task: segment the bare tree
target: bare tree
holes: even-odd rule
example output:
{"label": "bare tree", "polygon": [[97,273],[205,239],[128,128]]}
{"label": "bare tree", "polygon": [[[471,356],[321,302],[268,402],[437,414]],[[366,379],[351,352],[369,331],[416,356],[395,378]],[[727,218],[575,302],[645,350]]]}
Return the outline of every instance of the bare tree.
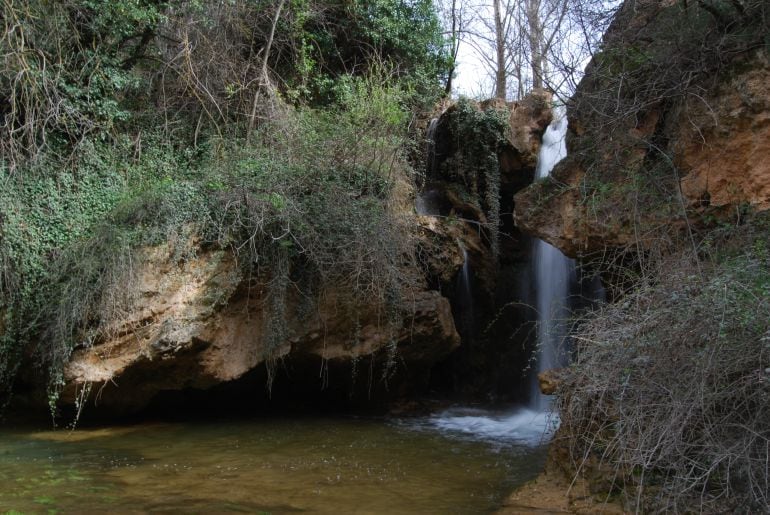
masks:
{"label": "bare tree", "polygon": [[461,17],[461,11],[458,11],[458,0],[451,0],[448,16],[448,35],[450,42],[450,55],[451,61],[444,92],[448,95],[451,94],[453,76],[455,72],[457,59],[461,42],[460,35],[462,18]]}
{"label": "bare tree", "polygon": [[529,52],[527,58],[531,72],[531,88],[542,88],[547,86],[554,91],[558,89],[553,86],[559,81],[553,77],[549,65],[549,61],[553,56],[555,48],[554,43],[561,40],[561,36],[571,31],[565,21],[570,5],[576,5],[580,3],[568,0],[524,0],[523,4],[517,17],[520,21],[520,30],[526,34]]}
{"label": "bare tree", "polygon": [[513,18],[515,0],[483,0],[471,3],[467,2],[466,7],[472,8],[477,14],[463,30],[462,37],[474,51],[474,55],[487,71],[494,81],[494,95],[498,98],[506,99],[508,95],[509,77],[519,77],[515,66],[516,60],[507,43],[513,38],[517,28]]}
{"label": "bare tree", "polygon": [[494,23],[495,37],[496,63],[495,77],[496,79],[496,98],[506,99],[507,93],[506,89],[507,82],[506,78],[507,74],[506,65],[505,38],[506,36],[503,16],[501,10],[501,0],[493,0]]}
{"label": "bare tree", "polygon": [[562,102],[571,96],[582,76],[585,67],[599,46],[603,35],[621,4],[621,0],[540,0],[541,4],[538,13],[540,17],[538,38],[540,42],[541,53],[542,85],[553,91]]}
{"label": "bare tree", "polygon": [[461,45],[466,42],[467,32],[475,19],[472,6],[468,0],[440,0],[437,4],[444,28],[443,34],[448,43],[451,60],[448,76],[445,85],[445,93],[450,96],[454,85],[453,81],[457,66]]}
{"label": "bare tree", "polygon": [[[492,81],[495,96],[499,98],[520,98],[533,88],[549,88],[563,101],[570,96],[582,76],[582,71],[593,53],[621,0],[445,0],[450,3],[445,7],[448,33],[473,49],[475,58],[483,65]],[[455,24],[456,19],[453,14],[463,11],[462,24]],[[469,10],[477,13],[476,17],[468,16]],[[452,46],[456,58],[458,46]],[[451,83],[446,91],[451,91]]]}
{"label": "bare tree", "polygon": [[543,55],[545,51],[543,37],[542,26],[540,18],[540,10],[541,0],[525,0],[525,11],[527,26],[529,30],[528,36],[530,55],[530,61],[532,72],[532,84],[533,88],[542,88],[543,84],[544,66]]}
{"label": "bare tree", "polygon": [[247,134],[247,141],[253,129],[254,129],[258,105],[259,105],[260,95],[263,91],[272,105],[275,100],[275,88],[270,80],[268,63],[275,35],[276,28],[281,15],[285,0],[280,0],[277,5],[270,29],[267,41],[263,50],[261,71],[260,72],[260,83],[254,95]]}

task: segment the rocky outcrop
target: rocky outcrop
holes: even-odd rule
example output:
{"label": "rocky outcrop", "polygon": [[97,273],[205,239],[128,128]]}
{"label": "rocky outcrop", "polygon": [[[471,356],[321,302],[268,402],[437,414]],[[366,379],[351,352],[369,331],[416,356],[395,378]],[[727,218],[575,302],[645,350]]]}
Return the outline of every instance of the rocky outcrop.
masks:
{"label": "rocky outcrop", "polygon": [[[719,217],[733,217],[747,207],[760,211],[770,207],[770,169],[764,156],[770,151],[770,98],[764,86],[770,77],[766,51],[754,49],[764,33],[760,22],[730,6],[718,15],[707,9],[670,2],[626,2],[606,36],[602,52],[596,54],[568,107],[570,130],[567,136],[568,157],[554,169],[552,176],[515,195],[515,221],[519,228],[551,243],[572,257],[615,248],[651,249],[678,238],[686,227],[691,231]],[[727,52],[733,57],[728,65],[721,57]],[[722,16],[743,22],[725,24]]]}
{"label": "rocky outcrop", "polygon": [[553,118],[552,103],[552,94],[545,90],[535,89],[522,99],[511,104],[510,109],[511,113],[509,119],[510,133],[508,137],[510,148],[516,152],[510,154],[505,152],[501,157],[502,162],[501,169],[508,172],[503,175],[515,173],[515,170],[525,170],[536,166],[543,133]]}
{"label": "rocky outcrop", "polygon": [[575,475],[572,470],[564,471],[572,461],[569,453],[568,438],[558,432],[549,447],[545,470],[537,478],[514,491],[503,503],[502,507],[497,511],[498,515],[550,514],[567,513],[579,515],[619,515],[633,512],[622,505],[617,498],[610,490],[603,490],[599,485],[606,487],[606,477],[612,477],[614,471],[605,469],[598,472],[594,458],[583,463],[582,473]]}
{"label": "rocky outcrop", "polygon": [[[269,331],[275,331],[265,317],[266,284],[245,280],[228,251],[203,251],[182,263],[177,263],[168,247],[146,248],[141,260],[133,308],[105,332],[105,338],[93,346],[75,350],[65,372],[65,386],[60,399],[65,403],[75,403],[87,390],[96,404],[109,410],[127,412],[142,409],[158,392],[188,389],[203,389],[239,379],[256,368],[296,359],[315,360],[320,368],[324,362],[350,362],[357,359],[373,358],[384,363],[390,351],[396,353],[399,360],[419,369],[418,365],[429,365],[444,357],[459,344],[448,300],[435,291],[413,289],[397,325],[384,323],[380,307],[375,302],[347,312],[336,299],[332,288],[316,306],[303,305],[302,297],[297,295],[288,302],[284,340],[273,344]],[[333,377],[325,379],[345,383],[350,377]]]}
{"label": "rocky outcrop", "polygon": [[[701,458],[691,449],[735,448],[736,432],[717,437],[715,426],[679,419],[680,413],[721,413],[733,421],[743,416],[732,407],[747,402],[734,386],[720,390],[742,397],[717,408],[696,408],[705,396],[690,397],[693,389],[680,379],[688,374],[664,373],[665,367],[648,367],[638,374],[666,398],[649,417],[651,398],[629,379],[629,366],[656,363],[696,363],[685,354],[707,355],[723,374],[727,361],[714,357],[714,349],[725,348],[722,338],[731,331],[693,330],[701,320],[719,320],[736,281],[710,278],[726,276],[754,265],[723,261],[725,256],[750,255],[754,244],[740,236],[742,230],[765,243],[767,236],[766,214],[751,213],[770,209],[770,170],[765,156],[770,155],[770,96],[765,85],[770,78],[767,50],[763,43],[769,30],[766,2],[661,2],[641,0],[624,3],[569,105],[568,155],[551,174],[515,196],[515,220],[518,227],[601,269],[611,301],[619,301],[587,317],[574,329],[577,358],[561,378],[550,373],[539,376],[542,391],[559,395],[561,425],[550,447],[545,476],[510,499],[512,509],[533,505],[530,496],[541,497],[539,490],[567,479],[567,494],[556,498],[556,508],[576,512],[601,512],[593,503],[621,502],[608,510],[642,512],[673,510],[727,512],[754,501],[734,483],[711,480],[720,474],[717,458]],[[704,303],[676,293],[676,288],[693,280],[693,296],[706,295],[710,284],[717,284],[720,292]],[[608,411],[605,406],[617,404],[610,394],[621,384],[624,391],[622,409]],[[606,430],[610,428],[656,428],[653,436]],[[705,475],[688,476],[691,466],[698,461],[709,464]],[[667,301],[691,315],[668,318]],[[733,375],[749,374],[763,366],[752,363]],[[590,505],[582,507],[572,504],[575,492]],[[675,444],[661,443],[671,433],[682,439]],[[592,396],[608,403],[589,409]],[[605,332],[601,338],[587,328],[594,324]],[[637,346],[641,356],[628,356],[625,350]],[[663,359],[649,358],[657,344]],[[731,456],[730,473],[735,475],[737,459]],[[584,357],[594,351],[597,357],[589,363]],[[710,439],[706,447],[690,443]],[[658,422],[671,412],[671,423]],[[761,294],[751,301],[759,307]]]}
{"label": "rocky outcrop", "polygon": [[[470,105],[469,111],[500,130],[488,137],[494,169],[474,167],[458,158],[465,136],[453,132],[450,121],[458,106],[449,106],[435,124],[434,174],[429,174],[430,186],[418,200],[418,214],[413,211],[412,185],[398,180],[390,207],[405,219],[416,245],[419,267],[405,264],[401,277],[410,277],[397,305],[388,305],[376,296],[351,298],[351,293],[333,284],[316,285],[314,300],[289,287],[280,317],[275,314],[268,270],[255,277],[241,269],[230,251],[203,247],[190,240],[183,261],[166,245],[142,249],[136,259],[137,267],[130,291],[123,294],[131,300],[114,323],[102,328],[92,345],[75,349],[66,367],[60,401],[66,405],[81,405],[85,398],[101,407],[101,412],[132,412],[143,408],[161,393],[216,390],[224,385],[253,383],[256,376],[264,384],[277,380],[292,383],[293,393],[333,389],[346,399],[354,394],[351,386],[358,366],[365,366],[370,376],[365,395],[381,390],[392,396],[426,385],[434,366],[450,357],[468,369],[466,355],[455,352],[461,342],[457,331],[469,331],[461,308],[449,302],[456,299],[458,272],[469,260],[482,311],[497,314],[490,299],[497,286],[498,258],[491,259],[488,198],[483,193],[490,176],[498,175],[500,186],[499,196],[509,212],[513,193],[531,183],[542,133],[551,120],[550,95],[539,90],[518,103],[490,102]],[[499,259],[516,261],[515,253],[523,250],[513,244]],[[509,235],[512,228],[508,220],[500,228]]]}
{"label": "rocky outcrop", "polygon": [[[527,308],[527,276],[530,246],[528,238],[517,230],[511,217],[514,194],[532,183],[542,136],[552,119],[551,94],[538,89],[519,101],[509,103],[496,99],[478,103],[466,100],[443,106],[427,130],[425,183],[417,200],[418,219],[423,232],[421,252],[431,283],[451,299],[458,328],[464,343],[434,375],[470,395],[491,396],[509,400],[524,395],[524,379],[509,371],[519,369],[530,353],[524,327],[531,322],[532,311]],[[457,273],[464,264],[463,275]]]}
{"label": "rocky outcrop", "polygon": [[[475,223],[475,233],[481,232],[488,247],[492,246],[495,259],[519,259],[523,247],[520,235],[508,217],[499,214],[513,212],[513,195],[533,182],[542,135],[552,120],[551,94],[543,90],[535,90],[521,100],[514,102],[492,99],[480,103],[464,100],[446,106],[433,121],[427,131],[426,160],[426,177],[418,203],[418,213],[424,215],[454,216],[467,223]],[[498,253],[496,248],[498,244],[505,247]]]}
{"label": "rocky outcrop", "polygon": [[744,204],[759,210],[770,209],[770,97],[766,85],[770,77],[770,62],[765,52],[760,52],[745,62],[732,74],[700,98],[689,98],[674,124],[675,131],[673,147],[677,165],[682,172],[681,186],[683,195],[688,205],[700,211],[710,207],[732,209]]}
{"label": "rocky outcrop", "polygon": [[[492,99],[479,103],[466,100],[446,106],[436,120],[429,136],[427,163],[427,184],[463,182],[467,193],[479,194],[483,187],[484,177],[475,176],[478,172],[471,161],[476,158],[482,160],[486,157],[479,154],[484,150],[491,150],[498,165],[502,201],[510,203],[506,193],[512,194],[532,183],[542,136],[552,119],[552,95],[544,90],[535,90],[521,100],[513,102]],[[481,218],[485,216],[484,209],[477,200],[475,207],[473,196],[457,194],[456,190],[449,189],[450,203],[455,208]],[[496,140],[494,124],[489,122],[496,118],[505,122],[499,126],[501,132],[500,139]],[[462,155],[464,150],[470,148],[478,154],[472,156]]]}

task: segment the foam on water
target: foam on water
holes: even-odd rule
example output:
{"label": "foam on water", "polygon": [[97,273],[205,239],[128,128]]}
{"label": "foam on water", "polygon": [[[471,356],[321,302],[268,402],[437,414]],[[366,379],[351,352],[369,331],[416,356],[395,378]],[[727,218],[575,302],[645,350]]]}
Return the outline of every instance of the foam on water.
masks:
{"label": "foam on water", "polygon": [[447,437],[467,440],[486,441],[491,443],[534,447],[547,443],[559,425],[558,416],[552,413],[525,408],[518,408],[512,411],[494,411],[469,408],[452,408],[425,418],[410,421],[406,425],[425,430],[437,431]]}

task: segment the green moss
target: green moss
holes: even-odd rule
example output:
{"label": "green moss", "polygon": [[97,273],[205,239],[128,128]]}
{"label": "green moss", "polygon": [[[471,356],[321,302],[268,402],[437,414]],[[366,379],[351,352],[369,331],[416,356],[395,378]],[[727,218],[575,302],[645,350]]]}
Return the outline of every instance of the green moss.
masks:
{"label": "green moss", "polygon": [[457,150],[456,154],[443,164],[442,174],[450,182],[464,187],[460,197],[468,199],[470,204],[477,206],[487,215],[487,229],[493,255],[496,259],[499,253],[500,199],[500,176],[498,156],[503,146],[508,143],[507,136],[510,130],[508,123],[509,111],[494,109],[480,110],[476,104],[462,97],[449,113],[449,128],[455,139],[454,146]]}

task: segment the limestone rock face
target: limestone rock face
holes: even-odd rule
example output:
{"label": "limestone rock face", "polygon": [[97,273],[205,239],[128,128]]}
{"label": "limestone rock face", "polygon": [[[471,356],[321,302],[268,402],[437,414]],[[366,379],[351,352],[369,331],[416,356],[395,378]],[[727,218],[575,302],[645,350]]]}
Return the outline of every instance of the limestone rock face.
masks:
{"label": "limestone rock face", "polygon": [[514,227],[512,217],[514,194],[533,182],[542,136],[552,119],[551,93],[538,89],[516,103],[493,99],[478,103],[466,100],[442,106],[427,129],[425,181],[417,201],[418,222],[422,232],[420,254],[430,282],[451,298],[458,330],[463,335],[463,344],[436,372],[435,376],[460,386],[467,395],[493,395],[506,400],[523,394],[523,381],[510,371],[518,368],[527,357],[526,332],[518,329],[530,322],[531,314],[524,300],[531,242]]}
{"label": "limestone rock face", "polygon": [[299,297],[290,299],[284,340],[272,345],[265,313],[265,285],[244,281],[228,251],[203,251],[181,264],[174,261],[168,249],[163,246],[145,250],[133,308],[114,327],[110,327],[104,340],[91,347],[75,350],[65,372],[66,385],[60,399],[65,403],[73,403],[89,388],[96,405],[120,412],[142,409],[158,392],[208,388],[237,379],[267,362],[290,361],[296,356],[317,361],[319,368],[323,362],[344,362],[364,358],[383,359],[394,340],[398,358],[411,365],[430,364],[444,357],[459,344],[448,300],[435,291],[413,290],[399,322],[395,327],[383,323],[383,315],[375,304],[359,307],[357,319],[341,309],[332,292],[314,308],[306,309]]}
{"label": "limestone rock face", "polygon": [[[736,51],[736,60],[728,64],[703,63],[704,70],[713,65],[715,72],[702,72],[691,83],[673,73],[661,78],[648,76],[654,73],[665,75],[674,64],[655,61],[666,57],[666,48],[660,41],[680,4],[650,1],[626,3],[605,38],[606,50],[596,55],[568,106],[569,130],[567,137],[568,156],[553,170],[551,177],[515,194],[514,216],[517,227],[556,246],[572,257],[633,245],[636,249],[652,249],[663,240],[678,240],[686,227],[697,227],[717,217],[733,217],[747,206],[759,211],[770,208],[770,96],[765,85],[770,81],[770,65],[765,51]],[[680,81],[674,99],[644,98],[648,87],[657,81]],[[615,101],[605,94],[622,87],[627,89]],[[677,16],[686,21],[692,19],[694,13],[684,10]]]}
{"label": "limestone rock face", "polygon": [[690,99],[676,123],[677,129],[675,146],[678,165],[684,173],[681,182],[682,193],[690,206],[699,209],[711,207],[733,208],[743,203],[750,205],[759,210],[770,209],[770,101],[770,93],[766,87],[770,76],[770,62],[763,51],[746,63],[742,72],[734,75],[701,99]]}
{"label": "limestone rock face", "polygon": [[511,104],[511,113],[509,121],[511,132],[509,139],[511,145],[520,155],[524,166],[536,166],[543,133],[553,118],[552,103],[552,94],[544,89],[535,89],[521,100]]}
{"label": "limestone rock face", "polygon": [[[479,223],[473,230],[490,230],[490,220],[513,211],[513,195],[530,185],[534,177],[542,136],[553,118],[551,93],[537,88],[519,101],[509,102],[499,99],[491,99],[480,103],[465,101],[442,106],[443,110],[434,120],[427,132],[426,179],[421,196],[422,200],[428,199],[429,209],[421,209],[418,201],[418,213],[422,215],[456,216],[462,220]],[[499,240],[502,258],[520,253],[519,235],[507,215],[500,228],[506,236]],[[508,126],[502,141],[495,141],[496,135],[487,134],[489,119],[483,119],[490,114],[505,120]],[[496,210],[489,202],[490,188],[487,173],[496,160],[499,182],[495,186],[499,200]]]}
{"label": "limestone rock face", "polygon": [[[192,241],[181,262],[167,245],[144,249],[137,259],[137,272],[129,305],[92,345],[75,349],[66,368],[61,403],[73,405],[85,398],[107,411],[125,413],[142,409],[160,393],[217,388],[283,372],[285,381],[300,385],[294,392],[330,386],[351,395],[349,384],[359,362],[364,362],[370,376],[387,377],[389,393],[427,383],[432,367],[443,361],[461,345],[451,303],[459,272],[468,259],[479,291],[495,292],[497,263],[491,258],[486,207],[478,199],[484,197],[484,173],[473,169],[473,183],[460,181],[460,175],[431,176],[431,189],[419,199],[414,214],[412,184],[397,183],[394,207],[410,223],[405,238],[415,238],[420,266],[404,265],[403,276],[411,278],[395,313],[379,299],[363,297],[351,307],[349,293],[332,284],[318,285],[323,293],[311,300],[289,287],[280,321],[271,310],[270,276],[246,277],[229,251],[201,248]],[[473,105],[474,112],[495,108],[513,127],[503,144],[497,143],[500,180],[501,212],[510,212],[513,193],[531,182],[542,135],[551,119],[550,94],[540,90],[514,104],[496,101]],[[435,171],[457,151],[462,136],[449,132],[446,122],[454,107],[449,106],[437,122],[433,156],[438,162]],[[504,248],[499,259],[515,260],[516,238],[508,234],[504,241],[512,250]],[[507,216],[503,230],[513,229]],[[497,313],[493,307],[482,306],[486,312]],[[467,193],[475,187],[475,201]]]}
{"label": "limestone rock face", "polygon": [[[501,183],[501,190],[516,191],[531,184],[543,133],[553,118],[551,92],[537,88],[519,101],[507,102],[500,99],[492,99],[473,104],[473,108],[481,112],[498,111],[507,118],[510,130],[506,135],[507,142],[498,149],[498,159]],[[436,154],[430,157],[431,161],[428,172],[429,180],[447,180],[447,171],[441,169],[441,163],[452,159],[462,145],[467,143],[469,134],[455,134],[451,126],[451,119],[458,107],[456,103],[446,107],[438,119],[434,135],[435,139],[434,149]]]}

